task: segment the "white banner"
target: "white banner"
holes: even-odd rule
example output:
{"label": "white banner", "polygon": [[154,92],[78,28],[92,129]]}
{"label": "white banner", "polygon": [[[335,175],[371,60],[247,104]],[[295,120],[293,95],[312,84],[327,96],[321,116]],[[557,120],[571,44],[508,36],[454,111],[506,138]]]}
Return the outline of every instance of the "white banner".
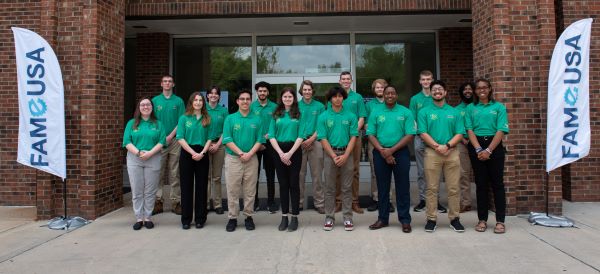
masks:
{"label": "white banner", "polygon": [[554,169],[589,155],[591,136],[589,110],[589,60],[592,19],[583,19],[572,24],[562,33],[555,46],[550,66],[548,88],[548,99],[546,163],[546,171],[549,172]]}
{"label": "white banner", "polygon": [[42,37],[35,33],[26,29],[12,27],[15,40],[19,107],[19,134],[17,162],[52,174],[66,179],[66,160],[64,114],[64,93],[62,75],[58,61],[52,48]]}

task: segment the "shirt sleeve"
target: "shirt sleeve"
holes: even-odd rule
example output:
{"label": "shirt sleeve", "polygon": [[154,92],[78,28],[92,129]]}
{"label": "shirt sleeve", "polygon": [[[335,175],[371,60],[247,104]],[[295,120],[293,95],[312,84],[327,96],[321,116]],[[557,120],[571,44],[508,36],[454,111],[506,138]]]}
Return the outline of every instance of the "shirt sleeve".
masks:
{"label": "shirt sleeve", "polygon": [[359,97],[358,108],[358,117],[356,118],[363,118],[367,117],[367,113],[364,101],[362,97],[362,96]]}
{"label": "shirt sleeve", "polygon": [[269,139],[274,138],[276,138],[276,119],[272,119],[269,125],[268,133]]}
{"label": "shirt sleeve", "polygon": [[232,142],[233,142],[233,139],[231,135],[231,128],[230,124],[231,118],[234,116],[228,116],[225,120],[224,122],[223,135],[222,143],[225,144]]}
{"label": "shirt sleeve", "polygon": [[472,119],[473,117],[472,115],[474,106],[472,103],[465,108],[464,124],[465,130],[473,130],[473,123]]}
{"label": "shirt sleeve", "polygon": [[501,104],[498,110],[497,126],[497,130],[499,131],[503,131],[506,134],[510,133],[509,132],[509,126],[507,116],[507,111],[505,106]]}
{"label": "shirt sleeve", "polygon": [[180,98],[179,97],[178,103],[179,101],[178,106],[179,104],[178,108],[179,112],[178,110],[178,117],[182,117],[180,116],[184,115],[185,111],[185,105],[184,101]]}
{"label": "shirt sleeve", "polygon": [[178,121],[176,133],[176,140],[184,139],[185,135],[185,130],[186,132],[185,125],[185,116],[180,116]]}
{"label": "shirt sleeve", "polygon": [[417,104],[414,96],[410,98],[409,109],[411,112],[412,113],[413,117],[418,118],[417,115]]}
{"label": "shirt sleeve", "polygon": [[159,131],[160,131],[158,143],[163,144],[161,145],[166,146],[167,142],[166,141],[166,133],[164,125],[159,121],[155,121],[158,123]]}
{"label": "shirt sleeve", "polygon": [[260,118],[258,116],[257,118],[259,127],[256,133],[256,143],[260,143],[262,144],[266,143],[266,140],[264,136],[263,129],[264,126],[263,125]]}
{"label": "shirt sleeve", "polygon": [[427,117],[426,111],[423,111],[423,110],[419,112],[417,122],[417,134],[426,133],[427,131],[427,121],[426,117]]}
{"label": "shirt sleeve", "polygon": [[353,114],[351,114],[350,131],[349,130],[350,136],[359,136],[358,129],[358,118]]}
{"label": "shirt sleeve", "polygon": [[323,114],[318,117],[317,122],[316,128],[317,134],[317,140],[327,139],[326,120],[324,114]]}
{"label": "shirt sleeve", "polygon": [[366,135],[375,136],[376,136],[377,132],[376,126],[377,128],[376,121],[376,113],[370,113],[370,116],[369,114],[368,119],[367,124],[371,126],[368,126],[366,131]]}
{"label": "shirt sleeve", "polygon": [[127,123],[127,124],[125,128],[123,139],[123,143],[122,146],[125,147],[129,144],[133,142],[131,134],[133,125],[134,123],[134,118]]}
{"label": "shirt sleeve", "polygon": [[415,120],[414,117],[410,111],[407,111],[406,114],[405,118],[405,123],[404,127],[405,131],[405,135],[415,135],[417,131],[417,125]]}
{"label": "shirt sleeve", "polygon": [[456,120],[455,126],[455,130],[454,134],[458,134],[465,135],[466,133],[466,131],[464,125],[464,119],[461,117],[460,112],[459,110],[455,109],[454,108],[455,118],[456,116],[455,122]]}

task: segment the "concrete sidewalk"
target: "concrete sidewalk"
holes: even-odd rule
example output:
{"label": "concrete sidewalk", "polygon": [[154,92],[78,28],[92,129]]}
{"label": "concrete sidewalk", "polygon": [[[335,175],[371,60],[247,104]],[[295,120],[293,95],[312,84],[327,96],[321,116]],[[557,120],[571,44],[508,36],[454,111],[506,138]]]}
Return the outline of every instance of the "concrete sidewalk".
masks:
{"label": "concrete sidewalk", "polygon": [[[259,212],[255,217],[256,231],[245,231],[241,217],[238,228],[233,234],[225,231],[226,215],[210,214],[205,228],[185,231],[180,228],[179,217],[169,212],[155,216],[156,228],[151,230],[132,231],[133,220],[131,207],[125,207],[100,218],[85,227],[69,232],[50,230],[43,226],[46,222],[18,221],[19,217],[3,218],[11,209],[0,210],[3,215],[0,222],[0,273],[181,273],[185,272],[200,273],[563,273],[598,273],[600,268],[600,203],[574,203],[564,202],[565,215],[575,220],[578,228],[549,228],[530,225],[524,217],[507,217],[507,234],[495,235],[490,228],[485,234],[473,231],[477,219],[475,210],[462,215],[461,220],[468,230],[464,233],[455,233],[449,227],[444,213],[440,215],[437,230],[433,233],[424,233],[425,213],[413,213],[413,234],[402,233],[394,214],[390,227],[371,232],[367,226],[377,219],[376,211],[355,216],[355,231],[349,232],[344,231],[339,217],[333,232],[322,231],[323,216],[311,210],[302,212],[300,216],[300,229],[295,232],[278,232],[277,227],[281,215]],[[491,214],[490,225],[495,220]]]}

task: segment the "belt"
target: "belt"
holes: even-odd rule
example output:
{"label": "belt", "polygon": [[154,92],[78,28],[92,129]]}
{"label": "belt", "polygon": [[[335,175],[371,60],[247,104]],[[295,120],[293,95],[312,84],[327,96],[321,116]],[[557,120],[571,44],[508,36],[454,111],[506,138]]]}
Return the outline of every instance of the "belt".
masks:
{"label": "belt", "polygon": [[347,147],[346,146],[342,147],[333,147],[332,145],[332,150],[343,151],[345,151]]}
{"label": "belt", "polygon": [[495,136],[478,136],[476,137],[487,141],[488,140],[494,139],[492,138]]}

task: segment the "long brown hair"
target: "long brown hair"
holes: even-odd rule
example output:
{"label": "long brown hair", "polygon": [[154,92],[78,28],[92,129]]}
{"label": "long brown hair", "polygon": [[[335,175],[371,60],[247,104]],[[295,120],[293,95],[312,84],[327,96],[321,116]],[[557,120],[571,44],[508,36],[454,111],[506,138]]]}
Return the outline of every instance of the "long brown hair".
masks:
{"label": "long brown hair", "polygon": [[202,93],[198,92],[193,92],[190,96],[187,103],[186,110],[184,115],[194,115],[193,101],[194,101],[196,96],[200,96],[201,99],[203,103],[200,111],[202,118],[201,123],[203,127],[207,127],[210,124],[211,120],[206,108],[206,100]]}
{"label": "long brown hair", "polygon": [[285,106],[282,101],[282,97],[285,93],[289,92],[293,97],[293,101],[289,111],[290,118],[293,119],[299,119],[300,115],[299,109],[298,106],[298,102],[295,90],[290,87],[286,87],[282,90],[281,94],[278,99],[278,105],[276,109],[273,114],[273,117],[276,119],[283,116],[285,112]]}
{"label": "long brown hair", "polygon": [[156,123],[157,119],[155,115],[153,102],[152,101],[150,97],[146,96],[144,96],[137,102],[136,107],[134,114],[134,122],[133,129],[138,129],[138,127],[141,121],[141,117],[140,104],[142,101],[147,99],[150,103],[152,107],[152,110],[150,114],[149,119],[151,122]]}

